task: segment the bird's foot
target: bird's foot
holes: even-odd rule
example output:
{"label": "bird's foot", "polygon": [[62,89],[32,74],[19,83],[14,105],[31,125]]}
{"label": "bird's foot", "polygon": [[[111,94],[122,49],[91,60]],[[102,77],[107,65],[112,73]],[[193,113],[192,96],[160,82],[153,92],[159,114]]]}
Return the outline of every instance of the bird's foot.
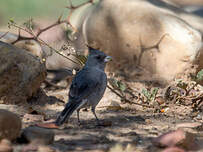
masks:
{"label": "bird's foot", "polygon": [[78,126],[82,126],[82,124],[79,120],[78,122]]}

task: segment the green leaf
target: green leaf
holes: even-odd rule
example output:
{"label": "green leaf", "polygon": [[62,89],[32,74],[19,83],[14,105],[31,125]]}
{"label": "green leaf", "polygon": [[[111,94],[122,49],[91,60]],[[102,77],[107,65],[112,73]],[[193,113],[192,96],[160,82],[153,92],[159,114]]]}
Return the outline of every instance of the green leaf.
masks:
{"label": "green leaf", "polygon": [[32,18],[31,18],[22,24],[28,29],[33,30],[34,26],[34,23]]}
{"label": "green leaf", "polygon": [[142,92],[145,97],[146,97],[149,101],[151,97],[151,93],[146,89],[142,89]]}
{"label": "green leaf", "polygon": [[122,92],[126,90],[126,88],[125,84],[124,84],[120,81],[116,82],[118,83],[119,88]]}
{"label": "green leaf", "polygon": [[113,83],[115,87],[116,86],[118,88],[119,88],[118,81],[115,79],[113,79]]}
{"label": "green leaf", "polygon": [[13,19],[9,19],[9,23],[14,24],[15,24],[14,20]]}
{"label": "green leaf", "polygon": [[154,100],[157,94],[158,90],[158,88],[152,88],[151,91],[151,100]]}
{"label": "green leaf", "polygon": [[118,81],[116,79],[112,78],[111,79],[110,77],[109,82],[113,88],[118,89],[119,88]]}
{"label": "green leaf", "polygon": [[203,79],[203,69],[201,69],[197,74],[196,79],[197,77],[197,81],[202,81]]}

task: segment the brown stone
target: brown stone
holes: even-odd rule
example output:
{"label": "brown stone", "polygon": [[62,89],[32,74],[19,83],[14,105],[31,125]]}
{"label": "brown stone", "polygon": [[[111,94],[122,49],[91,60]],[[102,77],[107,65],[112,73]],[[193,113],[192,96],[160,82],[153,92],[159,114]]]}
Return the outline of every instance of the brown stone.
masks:
{"label": "brown stone", "polygon": [[15,114],[6,110],[0,109],[0,140],[5,138],[6,139],[12,140],[11,141],[15,139],[19,136],[21,128],[21,121],[19,117]]}
{"label": "brown stone", "polygon": [[2,139],[0,142],[0,152],[12,152],[13,150],[12,145],[10,141],[6,139]]}
{"label": "brown stone", "polygon": [[192,133],[186,132],[180,129],[177,130],[168,132],[156,138],[152,141],[155,146],[162,147],[172,147],[177,146],[183,148],[187,150],[196,150],[198,148],[194,135]]}
{"label": "brown stone", "polygon": [[0,100],[3,100],[5,104],[6,103],[21,103],[25,102],[28,98],[32,97],[37,91],[39,89],[40,85],[44,80],[46,75],[46,71],[45,66],[41,63],[39,59],[30,53],[22,49],[19,49],[12,45],[2,42],[0,42]]}

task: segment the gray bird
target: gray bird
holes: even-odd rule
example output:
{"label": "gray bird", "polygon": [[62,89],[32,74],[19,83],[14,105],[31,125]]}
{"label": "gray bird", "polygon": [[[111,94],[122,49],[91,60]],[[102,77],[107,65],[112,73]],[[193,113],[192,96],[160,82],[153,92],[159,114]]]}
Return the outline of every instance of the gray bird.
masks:
{"label": "gray bird", "polygon": [[80,109],[83,108],[91,107],[91,110],[94,115],[96,119],[98,124],[99,124],[99,120],[96,115],[95,110],[95,108],[103,96],[104,93],[107,85],[107,77],[104,71],[105,69],[106,63],[112,59],[111,57],[100,51],[89,47],[89,53],[85,66],[78,72],[74,78],[70,87],[69,94],[69,100],[64,109],[60,114],[55,123],[59,126],[63,124],[65,121],[69,119],[69,118],[76,109],[77,113],[77,117],[79,125],[80,124],[79,113]]}

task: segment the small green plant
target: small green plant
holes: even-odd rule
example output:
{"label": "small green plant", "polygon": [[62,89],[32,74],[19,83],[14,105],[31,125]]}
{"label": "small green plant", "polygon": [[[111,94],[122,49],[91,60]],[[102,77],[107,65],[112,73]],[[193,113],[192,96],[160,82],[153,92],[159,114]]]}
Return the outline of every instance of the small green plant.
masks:
{"label": "small green plant", "polygon": [[30,19],[23,23],[23,24],[27,29],[32,30],[33,30],[35,26],[34,25],[33,19],[31,17]]}
{"label": "small green plant", "polygon": [[202,81],[203,79],[203,69],[202,69],[197,73],[196,78],[197,81]]}
{"label": "small green plant", "polygon": [[191,75],[192,80],[198,83],[199,82],[203,80],[203,69],[201,69],[196,75],[192,74]]}
{"label": "small green plant", "polygon": [[158,88],[151,88],[150,90],[144,89],[142,89],[142,94],[146,97],[148,101],[154,101],[158,92]]}
{"label": "small green plant", "polygon": [[112,78],[110,79],[109,80],[110,84],[116,89],[122,92],[124,92],[126,90],[126,86],[123,82],[122,84],[122,81],[117,80],[113,78]]}

